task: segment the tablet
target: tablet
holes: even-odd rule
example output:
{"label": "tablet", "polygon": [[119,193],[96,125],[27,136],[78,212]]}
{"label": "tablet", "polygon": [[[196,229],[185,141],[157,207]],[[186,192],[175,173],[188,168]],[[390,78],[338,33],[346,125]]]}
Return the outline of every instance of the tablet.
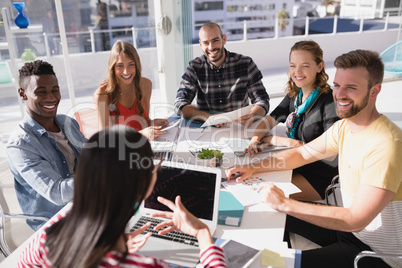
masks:
{"label": "tablet", "polygon": [[[260,149],[261,147],[261,145],[258,145],[258,152],[253,154],[255,154],[264,153],[276,151],[287,149],[291,148],[292,147],[281,146],[277,146],[264,144],[263,146],[262,144],[262,150]],[[246,147],[241,150],[234,150],[234,154],[239,157],[243,156],[248,155],[248,152],[246,153],[243,152]]]}

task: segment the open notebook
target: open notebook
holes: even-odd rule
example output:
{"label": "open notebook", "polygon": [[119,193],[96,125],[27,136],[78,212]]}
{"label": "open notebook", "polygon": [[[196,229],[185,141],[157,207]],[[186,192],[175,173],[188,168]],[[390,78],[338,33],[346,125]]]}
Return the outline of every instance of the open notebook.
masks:
{"label": "open notebook", "polygon": [[[221,176],[221,170],[216,168],[210,168],[174,162],[163,162],[161,168],[158,172],[157,179],[154,189],[149,198],[142,202],[139,211],[129,222],[127,227],[127,231],[131,231],[140,227],[148,221],[155,222],[146,232],[151,231],[156,224],[167,219],[155,218],[149,218],[152,213],[163,211],[169,211],[169,209],[157,201],[158,196],[164,197],[174,202],[177,195],[180,195],[184,206],[193,214],[206,224],[212,235],[216,228],[218,220],[219,200]],[[177,231],[166,235],[160,236],[155,233],[150,237],[144,247],[141,248],[139,252],[143,255],[163,259],[169,263],[194,268],[199,258],[199,251],[197,239]]]}

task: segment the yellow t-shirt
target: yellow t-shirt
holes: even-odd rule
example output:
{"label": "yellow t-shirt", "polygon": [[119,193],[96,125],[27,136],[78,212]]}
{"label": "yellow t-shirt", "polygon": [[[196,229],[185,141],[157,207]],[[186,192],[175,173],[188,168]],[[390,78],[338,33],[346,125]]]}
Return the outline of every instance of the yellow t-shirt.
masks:
{"label": "yellow t-shirt", "polygon": [[[350,207],[360,184],[364,184],[380,188],[389,190],[396,193],[392,200],[384,209],[363,231],[354,233],[359,239],[371,247],[375,251],[386,253],[402,254],[402,130],[391,121],[386,116],[382,115],[367,128],[363,131],[355,134],[351,133],[347,120],[341,120],[335,123],[326,133],[328,148],[339,153],[339,173],[343,202],[345,207]],[[402,268],[402,261],[398,261],[389,263]]]}
{"label": "yellow t-shirt", "polygon": [[330,149],[339,153],[339,174],[343,192],[347,193],[352,198],[353,198],[360,183],[389,190],[395,192],[396,194],[393,200],[402,200],[402,133],[401,129],[397,126],[385,116],[381,116],[366,129],[364,131],[354,134],[351,133],[349,126],[346,120],[341,120],[335,123],[328,131],[328,145]]}

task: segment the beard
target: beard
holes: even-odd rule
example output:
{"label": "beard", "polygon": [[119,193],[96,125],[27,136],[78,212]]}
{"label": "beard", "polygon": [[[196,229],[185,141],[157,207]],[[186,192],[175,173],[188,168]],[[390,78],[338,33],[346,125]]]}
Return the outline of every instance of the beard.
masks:
{"label": "beard", "polygon": [[206,51],[205,54],[211,63],[212,62],[216,62],[220,61],[223,57],[225,52],[223,47],[220,48],[212,50],[212,51],[217,50],[219,50],[218,53],[217,57],[212,58],[211,56],[210,58],[209,50]]}
{"label": "beard", "polygon": [[343,119],[346,118],[350,118],[356,115],[368,105],[370,90],[369,90],[367,94],[359,104],[352,104],[352,107],[348,110],[341,110],[338,108],[338,104],[339,100],[337,98],[336,103],[336,112],[339,118]]}

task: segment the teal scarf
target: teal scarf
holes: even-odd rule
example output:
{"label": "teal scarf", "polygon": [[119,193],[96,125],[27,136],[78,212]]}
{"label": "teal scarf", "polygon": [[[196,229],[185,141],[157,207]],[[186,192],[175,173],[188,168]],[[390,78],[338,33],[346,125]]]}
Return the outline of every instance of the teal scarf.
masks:
{"label": "teal scarf", "polygon": [[307,99],[303,102],[302,101],[303,93],[301,89],[300,89],[297,96],[296,97],[294,103],[295,108],[295,112],[290,113],[286,120],[286,135],[290,138],[294,139],[296,129],[300,121],[300,117],[309,109],[316,100],[320,94],[320,93],[319,89],[316,89],[312,92],[310,94]]}

